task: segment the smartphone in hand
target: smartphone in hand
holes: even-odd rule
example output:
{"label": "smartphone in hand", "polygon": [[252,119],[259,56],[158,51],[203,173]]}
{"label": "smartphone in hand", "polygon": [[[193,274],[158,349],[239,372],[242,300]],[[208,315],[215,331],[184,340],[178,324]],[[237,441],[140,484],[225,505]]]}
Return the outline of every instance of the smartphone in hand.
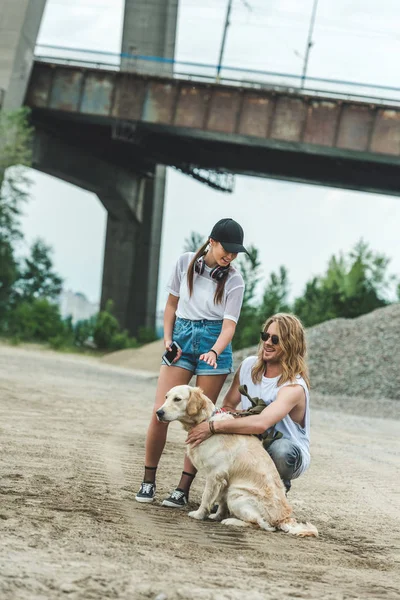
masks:
{"label": "smartphone in hand", "polygon": [[177,355],[179,350],[181,350],[180,346],[174,341],[171,344],[171,350],[166,350],[163,355],[162,359],[166,365],[170,366],[173,362]]}

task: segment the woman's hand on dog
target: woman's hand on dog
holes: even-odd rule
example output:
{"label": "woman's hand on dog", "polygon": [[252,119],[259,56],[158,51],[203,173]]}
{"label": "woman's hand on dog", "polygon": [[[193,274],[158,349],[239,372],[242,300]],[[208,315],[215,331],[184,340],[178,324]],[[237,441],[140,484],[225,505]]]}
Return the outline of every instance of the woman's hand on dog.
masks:
{"label": "woman's hand on dog", "polygon": [[210,437],[212,434],[209,428],[209,422],[203,422],[198,425],[190,430],[188,436],[186,440],[186,444],[190,444],[193,447],[195,447]]}
{"label": "woman's hand on dog", "polygon": [[212,351],[210,351],[201,355],[200,355],[199,359],[202,360],[211,366],[215,369],[217,367],[217,363],[216,354]]}

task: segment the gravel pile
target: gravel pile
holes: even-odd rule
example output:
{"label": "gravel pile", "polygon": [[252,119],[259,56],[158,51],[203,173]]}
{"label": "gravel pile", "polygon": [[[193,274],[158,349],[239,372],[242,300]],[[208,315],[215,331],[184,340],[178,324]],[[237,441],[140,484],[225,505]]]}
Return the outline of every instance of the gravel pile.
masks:
{"label": "gravel pile", "polygon": [[[400,400],[400,304],[394,304],[355,319],[335,319],[307,329],[308,353],[308,361],[313,391],[319,394],[334,396],[359,397],[374,399]],[[235,352],[235,367],[246,357],[257,352],[257,346]]]}
{"label": "gravel pile", "polygon": [[400,400],[400,304],[395,304],[354,319],[335,319],[309,329],[307,335],[309,350],[309,365],[313,389],[324,394],[359,396],[377,399],[386,398]]}

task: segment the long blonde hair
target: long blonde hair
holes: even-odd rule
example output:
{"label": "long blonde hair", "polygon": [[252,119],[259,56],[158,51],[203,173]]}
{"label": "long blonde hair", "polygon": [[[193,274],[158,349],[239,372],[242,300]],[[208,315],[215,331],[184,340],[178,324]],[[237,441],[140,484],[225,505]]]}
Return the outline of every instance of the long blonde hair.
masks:
{"label": "long blonde hair", "polygon": [[[306,360],[306,345],[304,328],[300,320],[292,314],[278,313],[268,319],[263,326],[263,331],[267,331],[270,325],[275,322],[277,326],[279,339],[279,345],[282,351],[281,366],[282,364],[282,373],[277,385],[281,385],[289,381],[294,382],[298,373],[304,379],[309,389],[310,387],[310,382]],[[261,341],[258,348],[258,356],[251,373],[253,382],[257,383],[261,382],[265,369],[265,364],[263,358],[263,342]]]}
{"label": "long blonde hair", "polygon": [[[187,279],[189,291],[189,296],[191,297],[193,293],[193,282],[196,262],[198,259],[206,254],[207,248],[210,243],[208,239],[197,251],[195,255],[191,261],[188,268],[187,275]],[[214,296],[214,304],[222,303],[224,292],[226,276],[217,282],[217,287]]]}

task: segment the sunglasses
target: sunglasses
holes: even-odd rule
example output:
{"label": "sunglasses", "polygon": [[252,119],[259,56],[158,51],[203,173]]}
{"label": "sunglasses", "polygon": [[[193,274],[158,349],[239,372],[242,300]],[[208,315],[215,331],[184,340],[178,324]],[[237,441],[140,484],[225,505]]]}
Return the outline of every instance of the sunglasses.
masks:
{"label": "sunglasses", "polygon": [[279,337],[276,335],[275,334],[271,335],[270,333],[262,331],[261,333],[260,331],[260,337],[263,342],[267,341],[270,339],[272,344],[274,345],[278,345],[279,343]]}

